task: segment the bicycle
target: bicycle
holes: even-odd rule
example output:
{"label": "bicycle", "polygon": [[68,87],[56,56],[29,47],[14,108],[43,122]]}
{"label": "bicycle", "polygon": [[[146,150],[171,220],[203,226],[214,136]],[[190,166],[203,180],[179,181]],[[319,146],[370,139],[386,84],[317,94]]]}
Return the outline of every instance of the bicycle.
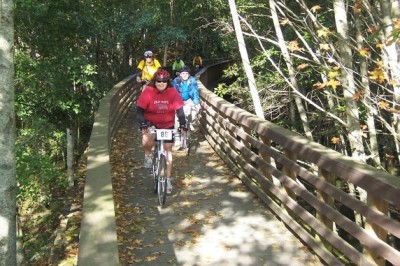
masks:
{"label": "bicycle", "polygon": [[136,81],[141,84],[141,91],[143,91],[147,86],[150,82],[149,80],[145,79],[141,79],[140,76],[137,76]]}
{"label": "bicycle", "polygon": [[149,133],[156,134],[156,141],[153,150],[153,158],[151,171],[153,176],[153,185],[154,193],[157,193],[160,206],[162,207],[165,205],[167,192],[167,157],[166,153],[164,149],[164,140],[171,140],[175,137],[180,137],[180,132],[174,129],[156,129],[154,126],[149,129]]}
{"label": "bicycle", "polygon": [[181,147],[185,150],[185,154],[189,157],[191,145],[191,131],[195,130],[194,129],[194,122],[197,117],[198,110],[197,110],[195,105],[190,105],[190,109],[186,111],[185,109],[185,113],[187,124],[187,130],[184,134],[184,136],[181,136]]}

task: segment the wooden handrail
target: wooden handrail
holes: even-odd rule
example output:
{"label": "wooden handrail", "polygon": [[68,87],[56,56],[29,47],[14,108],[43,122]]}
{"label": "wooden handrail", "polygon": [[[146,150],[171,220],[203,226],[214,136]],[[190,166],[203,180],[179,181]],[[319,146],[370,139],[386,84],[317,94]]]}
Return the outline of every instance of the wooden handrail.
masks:
{"label": "wooden handrail", "polygon": [[133,75],[116,84],[101,101],[96,116],[89,143],[87,174],[86,174],[81,227],[79,238],[78,266],[106,265],[108,266],[119,265],[119,261],[114,203],[113,197],[110,158],[109,158],[112,140],[120,125],[124,116],[141,90],[139,85],[136,81],[136,75]]}
{"label": "wooden handrail", "polygon": [[[300,238],[311,247],[320,258],[330,265],[344,264],[351,262],[360,265],[384,265],[387,260],[395,265],[400,265],[400,251],[388,244],[389,235],[400,238],[400,223],[389,215],[389,206],[400,208],[400,178],[396,177],[355,160],[262,119],[220,98],[210,91],[207,85],[229,62],[225,62],[202,70],[204,74],[197,75],[199,85],[201,89],[202,110],[200,127],[202,132],[220,156],[249,188],[263,200],[272,211]],[[368,195],[368,206],[335,185],[337,181],[351,183],[364,189]],[[361,214],[366,223],[363,229],[337,209],[343,205],[355,213]],[[339,227],[360,243],[360,248],[354,247],[343,239],[334,229]],[[344,257],[339,260],[338,253]]]}

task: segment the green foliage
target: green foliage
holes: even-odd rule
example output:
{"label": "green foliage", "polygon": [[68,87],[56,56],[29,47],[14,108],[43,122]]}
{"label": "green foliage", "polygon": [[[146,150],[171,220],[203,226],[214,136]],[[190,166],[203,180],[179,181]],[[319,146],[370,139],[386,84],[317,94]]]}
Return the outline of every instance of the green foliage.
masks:
{"label": "green foliage", "polygon": [[232,94],[234,90],[233,86],[227,85],[224,83],[219,83],[217,87],[217,88],[214,89],[214,93],[219,96],[222,97],[224,97],[226,95],[232,95]]}
{"label": "green foliage", "polygon": [[17,145],[17,181],[18,185],[17,198],[17,204],[26,208],[30,208],[37,207],[41,205],[45,205],[50,203],[52,199],[52,192],[55,187],[67,188],[68,183],[65,175],[63,175],[63,170],[54,166],[54,164],[49,155],[41,154],[35,150],[24,150],[24,147]]}
{"label": "green foliage", "polygon": [[63,152],[65,145],[65,134],[57,131],[55,127],[50,125],[44,120],[40,119],[28,122],[23,127],[19,126],[17,133],[16,144],[16,167],[17,189],[17,206],[19,215],[23,221],[20,225],[24,233],[21,240],[25,256],[28,261],[33,264],[39,265],[39,262],[47,257],[49,253],[49,248],[53,234],[52,225],[57,219],[60,213],[60,209],[54,209],[54,200],[59,196],[60,192],[66,192],[68,185],[68,180],[64,169],[63,156]]}
{"label": "green foliage", "polygon": [[157,31],[158,40],[161,45],[172,44],[176,42],[177,41],[185,42],[186,41],[188,36],[186,34],[181,28],[179,28],[171,26],[165,26],[159,31]]}
{"label": "green foliage", "polygon": [[17,131],[16,145],[17,171],[18,190],[17,195],[18,204],[20,207],[25,206],[24,208],[38,206],[49,203],[52,199],[53,189],[66,188],[67,184],[67,180],[64,171],[64,164],[56,163],[62,160],[65,143],[65,137],[64,133],[58,132],[45,121],[40,119],[33,121]]}
{"label": "green foliage", "polygon": [[[98,100],[105,94],[95,90],[94,82],[91,78],[95,73],[95,67],[89,64],[85,65],[80,58],[66,58],[62,60],[34,60],[27,54],[17,49],[15,59],[16,65],[16,110],[17,114],[20,119],[33,119],[33,117],[40,117],[45,119],[51,123],[59,126],[61,130],[76,120],[85,121],[91,121],[90,117],[97,105]],[[41,98],[36,96],[41,94]]]}

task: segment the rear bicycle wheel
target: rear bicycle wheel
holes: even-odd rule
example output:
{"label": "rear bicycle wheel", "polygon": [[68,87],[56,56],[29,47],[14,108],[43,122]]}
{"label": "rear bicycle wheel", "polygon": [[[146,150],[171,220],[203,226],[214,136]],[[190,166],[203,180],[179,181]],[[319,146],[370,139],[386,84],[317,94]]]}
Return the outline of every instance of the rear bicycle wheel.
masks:
{"label": "rear bicycle wheel", "polygon": [[158,162],[157,181],[157,188],[159,203],[161,207],[163,207],[166,201],[167,189],[167,176],[166,178],[167,170],[167,164],[165,155],[161,154],[160,158]]}

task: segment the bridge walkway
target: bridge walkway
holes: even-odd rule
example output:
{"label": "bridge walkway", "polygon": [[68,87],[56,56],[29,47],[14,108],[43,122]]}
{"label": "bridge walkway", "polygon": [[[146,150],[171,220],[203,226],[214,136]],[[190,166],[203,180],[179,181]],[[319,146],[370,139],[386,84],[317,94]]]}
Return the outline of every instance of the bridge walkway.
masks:
{"label": "bridge walkway", "polygon": [[156,196],[152,190],[152,181],[150,175],[143,167],[143,152],[141,148],[141,135],[138,130],[134,111],[130,110],[124,118],[112,144],[111,162],[115,202],[119,255],[121,265],[214,265],[252,265],[256,266],[291,265],[322,265],[316,257],[266,208],[264,204],[245,187],[226,166],[199,132],[195,132],[196,144],[191,155],[187,157],[180,151],[174,151],[173,175],[175,179],[174,193],[168,197],[165,208],[158,207]]}

